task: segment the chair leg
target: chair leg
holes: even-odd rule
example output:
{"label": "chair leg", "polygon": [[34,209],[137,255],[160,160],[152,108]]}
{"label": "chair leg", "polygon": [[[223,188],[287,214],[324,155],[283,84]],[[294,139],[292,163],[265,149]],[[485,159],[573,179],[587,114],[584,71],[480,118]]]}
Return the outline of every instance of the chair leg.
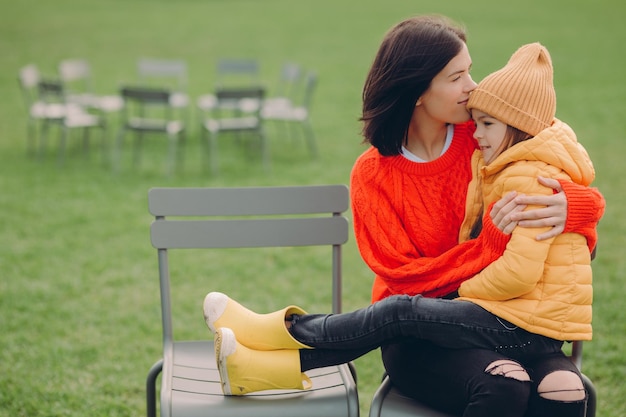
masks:
{"label": "chair leg", "polygon": [[178,135],[174,134],[168,134],[169,147],[168,156],[168,162],[167,175],[172,176],[176,168],[177,154],[177,147]]}
{"label": "chair leg", "polygon": [[586,390],[588,395],[586,414],[584,415],[587,417],[595,417],[596,411],[596,402],[597,400],[595,387],[591,381],[586,375],[582,374],[582,379]]}
{"label": "chair leg", "polygon": [[38,152],[38,157],[40,160],[43,156],[46,150],[47,146],[47,140],[49,127],[49,123],[47,121],[43,123],[41,130],[41,135],[39,147]]}
{"label": "chair leg", "polygon": [[299,139],[300,133],[296,122],[295,122],[291,120],[290,121],[286,121],[284,122],[285,126],[288,131],[288,136],[291,140],[292,144],[296,144],[296,146]]}
{"label": "chair leg", "polygon": [[269,170],[270,166],[269,150],[268,147],[269,147],[264,130],[262,128],[259,130],[259,134],[261,145],[262,161],[264,169],[267,171]]}
{"label": "chair leg", "polygon": [[217,175],[219,171],[217,153],[217,133],[211,132],[208,138],[209,162],[210,167],[212,175]]}
{"label": "chair leg", "polygon": [[119,172],[120,168],[121,151],[122,143],[124,138],[125,132],[125,128],[123,125],[119,130],[115,142],[114,149],[112,153],[112,159],[111,163],[114,172]]}
{"label": "chair leg", "polygon": [[315,135],[311,125],[305,120],[302,124],[302,128],[304,132],[308,147],[313,157],[318,157],[318,152],[315,139]]}
{"label": "chair leg", "polygon": [[185,130],[181,131],[176,139],[177,140],[176,157],[176,167],[179,172],[182,172],[184,165],[185,154],[186,140],[186,134]]}
{"label": "chair leg", "polygon": [[37,151],[37,124],[35,120],[29,119],[27,126],[27,153],[30,157],[36,155]]}
{"label": "chair leg", "polygon": [[140,163],[140,151],[142,147],[143,139],[143,132],[140,131],[136,133],[134,142],[133,151],[133,166],[138,167]]}
{"label": "chair leg", "polygon": [[102,162],[103,166],[107,166],[108,160],[107,156],[109,151],[108,138],[108,131],[107,127],[105,123],[104,123],[100,126],[101,128],[101,144]]}
{"label": "chair leg", "polygon": [[89,139],[90,133],[90,128],[85,127],[83,130],[83,150],[85,155],[87,155],[89,151],[90,143],[89,144],[90,138]]}
{"label": "chair leg", "polygon": [[206,170],[209,165],[209,157],[208,136],[208,132],[201,123],[200,129],[200,133],[201,151],[202,152],[201,159],[201,165],[202,171]]}
{"label": "chair leg", "polygon": [[158,375],[161,373],[163,365],[163,360],[161,359],[154,364],[149,371],[146,381],[146,390],[147,412],[147,417],[156,417],[157,400],[156,391],[156,384]]}
{"label": "chair leg", "polygon": [[66,148],[66,142],[68,134],[68,130],[67,126],[63,125],[61,129],[59,148],[58,162],[59,166],[64,164]]}

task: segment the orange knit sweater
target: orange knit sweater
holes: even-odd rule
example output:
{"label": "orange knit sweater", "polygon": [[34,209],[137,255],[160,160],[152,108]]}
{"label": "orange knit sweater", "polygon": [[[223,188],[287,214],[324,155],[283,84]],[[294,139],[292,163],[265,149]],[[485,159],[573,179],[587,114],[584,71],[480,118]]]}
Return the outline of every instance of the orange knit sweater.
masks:
{"label": "orange knit sweater", "polygon": [[[459,232],[464,219],[467,190],[472,176],[470,160],[477,144],[472,137],[473,122],[456,125],[450,148],[439,159],[426,163],[411,162],[403,156],[382,157],[375,148],[369,148],[356,161],[351,174],[351,199],[355,237],[362,257],[375,274],[371,301],[376,301],[393,294],[421,294],[432,297],[442,296],[456,290],[462,282],[480,271],[503,253],[510,236],[502,233],[494,226],[488,215],[489,209],[485,210],[483,230],[479,238],[459,244]],[[586,193],[580,192],[581,198],[568,198],[568,222],[571,217],[576,221],[565,226],[580,228],[579,219],[590,219],[604,201],[598,192],[593,208]],[[575,213],[586,212],[581,216],[570,216],[571,211]],[[576,196],[577,187],[567,187]]]}

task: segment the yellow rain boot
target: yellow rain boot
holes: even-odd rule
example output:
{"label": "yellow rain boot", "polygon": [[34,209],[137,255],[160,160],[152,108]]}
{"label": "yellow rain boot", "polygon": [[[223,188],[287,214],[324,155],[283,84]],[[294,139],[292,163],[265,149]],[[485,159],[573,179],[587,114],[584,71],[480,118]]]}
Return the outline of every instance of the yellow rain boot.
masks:
{"label": "yellow rain boot", "polygon": [[223,394],[238,396],[259,391],[277,389],[310,389],[312,384],[308,376],[300,371],[300,359],[298,349],[265,351],[252,350],[238,343],[232,330],[225,327],[217,328],[215,336],[215,351]]}
{"label": "yellow rain boot", "polygon": [[290,306],[278,311],[267,314],[258,314],[246,308],[224,294],[217,292],[211,292],[205,297],[203,308],[205,320],[208,326],[213,332],[222,327],[230,328],[237,336],[237,341],[250,349],[259,350],[300,349],[310,347],[299,342],[291,336],[285,325],[285,318],[293,314],[307,314],[297,306]]}

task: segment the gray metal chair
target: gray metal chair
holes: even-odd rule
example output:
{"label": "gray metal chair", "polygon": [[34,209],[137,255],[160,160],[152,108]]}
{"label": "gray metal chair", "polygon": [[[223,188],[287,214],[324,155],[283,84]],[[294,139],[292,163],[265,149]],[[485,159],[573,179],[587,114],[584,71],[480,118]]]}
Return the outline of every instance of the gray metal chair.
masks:
{"label": "gray metal chair", "polygon": [[[248,58],[220,58],[216,64],[216,73],[214,86],[215,90],[230,90],[258,88],[263,88],[260,78],[260,64],[256,59]],[[197,99],[196,104],[200,112],[206,113],[215,110],[218,106],[224,109],[237,109],[237,101],[227,101],[223,99],[219,101],[216,92],[200,95]],[[238,109],[244,113],[246,109]]]}
{"label": "gray metal chair", "polygon": [[186,61],[179,59],[145,58],[139,58],[137,61],[137,66],[138,84],[147,87],[166,89],[171,92],[170,97],[170,106],[174,108],[184,109],[186,113],[189,105],[188,84],[188,71]]}
{"label": "gray metal chair", "polygon": [[172,94],[170,90],[132,86],[126,86],[121,89],[120,93],[125,103],[122,113],[122,119],[115,146],[113,166],[116,171],[120,169],[121,151],[126,131],[136,132],[133,161],[136,167],[140,161],[140,153],[144,133],[160,133],[166,135],[169,146],[168,166],[167,171],[171,176],[177,166],[182,164],[182,154],[181,145],[185,138],[185,130],[184,115],[180,113],[180,109],[171,105]]}
{"label": "gray metal chair", "polygon": [[[398,391],[393,385],[388,376],[385,376],[382,383],[374,394],[370,408],[370,417],[460,417],[445,413],[435,410],[414,399],[405,396]],[[596,391],[591,381],[587,376],[583,374],[583,380],[588,397],[586,417],[595,417],[596,407]],[[571,359],[579,369],[581,369],[582,359],[582,341],[576,341],[572,343]]]}
{"label": "gray metal chair", "polygon": [[38,101],[46,117],[41,118],[42,125],[40,142],[39,155],[41,156],[45,151],[48,130],[51,124],[55,124],[61,128],[58,159],[59,163],[64,163],[66,148],[66,143],[70,135],[70,131],[74,129],[82,129],[83,133],[83,145],[86,150],[89,144],[89,131],[94,128],[101,129],[101,141],[103,162],[107,162],[107,149],[106,126],[105,120],[98,115],[92,114],[78,104],[72,103],[68,103],[65,94],[63,83],[59,80],[41,80],[37,83]]}
{"label": "gray metal chair", "polygon": [[316,72],[310,71],[304,76],[304,86],[302,95],[299,99],[293,100],[284,100],[280,102],[274,102],[263,106],[261,113],[261,117],[265,120],[298,124],[301,128],[308,146],[310,152],[313,156],[317,156],[318,152],[314,132],[310,122],[310,113],[314,92],[317,86],[318,78]]}
{"label": "gray metal chair", "polygon": [[[201,138],[207,149],[205,153],[208,157],[208,164],[212,173],[217,174],[219,170],[218,151],[217,141],[219,136],[225,133],[233,135],[240,140],[242,134],[252,134],[257,138],[263,165],[268,170],[270,163],[268,146],[260,113],[262,104],[265,94],[265,89],[258,87],[217,90],[216,94],[218,105],[202,119]],[[227,105],[221,106],[221,102],[234,104],[234,106]]]}
{"label": "gray metal chair", "polygon": [[279,76],[277,83],[270,96],[265,99],[263,105],[264,109],[267,109],[277,107],[281,108],[285,106],[291,106],[298,102],[299,98],[298,96],[305,91],[301,88],[303,85],[303,69],[299,64],[292,62],[284,62],[281,67]]}
{"label": "gray metal chair", "polygon": [[34,64],[29,64],[19,69],[18,79],[20,87],[25,104],[28,118],[27,125],[27,148],[28,152],[34,155],[37,147],[39,125],[43,122],[49,121],[62,120],[66,111],[66,107],[64,103],[58,104],[49,104],[40,100],[39,97],[38,85],[42,79],[38,67]]}
{"label": "gray metal chair", "polygon": [[[212,340],[184,341],[174,340],[172,310],[170,295],[170,252],[181,249],[249,248],[307,246],[327,246],[332,254],[332,311],[341,312],[341,248],[348,238],[348,220],[341,214],[348,209],[349,200],[347,187],[342,185],[321,186],[236,188],[154,188],[149,191],[149,210],[156,217],[151,226],[151,242],[158,252],[163,332],[163,357],[150,370],[146,381],[147,395],[147,413],[149,417],[156,416],[157,409],[156,386],[157,378],[161,373],[160,412],[162,417],[197,417],[210,415],[214,417],[246,416],[257,417],[331,417],[336,416],[359,417],[359,408],[354,369],[348,364],[323,368],[307,372],[314,386],[306,391],[278,390],[266,391],[235,397],[222,395]],[[205,293],[199,293],[199,304]]]}
{"label": "gray metal chair", "polygon": [[122,98],[118,95],[99,95],[95,94],[93,84],[91,66],[87,60],[79,58],[63,59],[58,66],[59,79],[63,82],[66,94],[66,98],[69,103],[75,103],[85,107],[95,109],[104,113],[118,112],[122,108],[124,103]]}

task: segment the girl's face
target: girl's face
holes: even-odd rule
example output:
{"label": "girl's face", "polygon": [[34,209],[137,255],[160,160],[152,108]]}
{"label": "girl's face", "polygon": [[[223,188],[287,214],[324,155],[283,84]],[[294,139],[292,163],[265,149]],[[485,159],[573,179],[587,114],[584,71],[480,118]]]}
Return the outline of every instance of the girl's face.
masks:
{"label": "girl's face", "polygon": [[470,73],[472,62],[467,46],[464,43],[461,51],[435,76],[431,82],[429,87],[419,99],[416,104],[417,110],[422,112],[428,117],[443,123],[457,124],[467,121],[470,117],[466,107],[470,92],[475,89],[477,84],[472,80]]}
{"label": "girl's face", "polygon": [[474,133],[474,137],[478,142],[480,148],[483,154],[483,158],[486,164],[488,164],[496,158],[503,150],[503,144],[507,130],[507,124],[506,124],[483,112],[476,109],[472,109],[471,116],[476,125],[476,129]]}

